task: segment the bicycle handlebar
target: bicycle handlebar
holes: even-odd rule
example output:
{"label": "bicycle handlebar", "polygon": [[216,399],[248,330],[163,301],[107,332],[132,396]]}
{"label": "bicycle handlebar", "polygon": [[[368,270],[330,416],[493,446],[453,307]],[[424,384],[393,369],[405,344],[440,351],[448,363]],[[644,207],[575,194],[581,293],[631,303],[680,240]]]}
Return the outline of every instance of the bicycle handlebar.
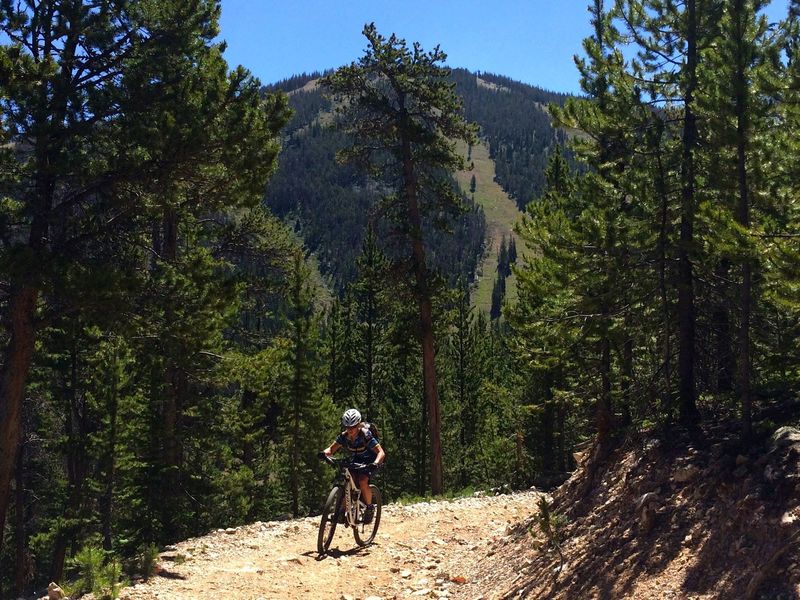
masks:
{"label": "bicycle handlebar", "polygon": [[348,459],[335,459],[327,455],[323,452],[319,452],[317,456],[319,459],[324,461],[337,468],[344,466],[354,470],[363,470],[373,466],[372,464],[358,463],[348,463]]}
{"label": "bicycle handlebar", "polygon": [[319,453],[318,451],[317,457],[321,460],[327,462],[333,466],[337,466],[338,468],[338,464],[336,460],[329,456],[324,453],[325,452],[320,451]]}

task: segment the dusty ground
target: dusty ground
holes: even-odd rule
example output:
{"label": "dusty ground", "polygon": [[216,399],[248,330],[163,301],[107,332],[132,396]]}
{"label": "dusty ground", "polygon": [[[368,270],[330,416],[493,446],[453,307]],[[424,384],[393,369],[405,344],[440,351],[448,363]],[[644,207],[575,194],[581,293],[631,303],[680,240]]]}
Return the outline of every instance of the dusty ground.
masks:
{"label": "dusty ground", "polygon": [[509,535],[512,525],[532,513],[539,494],[532,491],[517,494],[422,503],[408,506],[390,505],[385,507],[375,544],[363,549],[356,545],[351,532],[340,526],[332,543],[330,555],[323,558],[317,556],[316,543],[319,518],[309,518],[277,523],[260,523],[215,533],[178,544],[162,555],[160,575],[125,590],[120,597],[125,600],[170,600],[199,598],[250,599],[294,599],[327,600],[379,598],[476,598],[467,588],[479,562],[491,559],[495,546]]}
{"label": "dusty ground", "polygon": [[509,600],[513,598],[679,600],[800,600],[800,428],[783,428],[748,446],[738,443],[735,426],[720,424],[693,433],[669,431],[625,443],[613,449],[592,478],[586,462],[551,497],[554,512],[565,519],[561,530],[563,563],[537,530],[537,492],[386,507],[375,545],[358,549],[349,530],[337,530],[330,555],[320,559],[316,554],[317,518],[276,523],[259,523],[182,542],[162,555],[162,574],[123,592],[124,600],[169,600],[201,598],[247,599],[382,600],[409,598],[447,598],[471,600]]}

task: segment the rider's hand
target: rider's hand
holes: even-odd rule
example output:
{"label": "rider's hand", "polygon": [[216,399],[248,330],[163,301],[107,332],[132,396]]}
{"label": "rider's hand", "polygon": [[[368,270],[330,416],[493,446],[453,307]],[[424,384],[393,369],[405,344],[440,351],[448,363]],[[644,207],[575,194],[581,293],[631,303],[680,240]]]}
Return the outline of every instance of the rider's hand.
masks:
{"label": "rider's hand", "polygon": [[326,460],[327,456],[324,451],[319,451],[317,454],[317,458],[321,460]]}

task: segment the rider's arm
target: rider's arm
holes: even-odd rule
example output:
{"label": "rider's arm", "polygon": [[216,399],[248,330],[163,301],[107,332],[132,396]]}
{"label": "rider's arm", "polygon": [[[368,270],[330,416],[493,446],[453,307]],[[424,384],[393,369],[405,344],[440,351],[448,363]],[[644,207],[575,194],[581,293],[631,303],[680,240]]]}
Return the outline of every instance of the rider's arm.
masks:
{"label": "rider's arm", "polygon": [[329,447],[323,450],[323,453],[327,456],[331,456],[337,451],[341,448],[341,445],[334,441]]}
{"label": "rider's arm", "polygon": [[378,444],[373,448],[377,453],[377,455],[375,459],[374,464],[378,465],[382,463],[385,459],[385,453],[381,446]]}

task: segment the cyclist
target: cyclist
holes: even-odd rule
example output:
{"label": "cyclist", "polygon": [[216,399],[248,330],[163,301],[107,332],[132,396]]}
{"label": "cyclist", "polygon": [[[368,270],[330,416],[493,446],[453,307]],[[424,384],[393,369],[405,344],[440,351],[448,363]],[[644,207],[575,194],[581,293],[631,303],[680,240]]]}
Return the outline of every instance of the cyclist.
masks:
{"label": "cyclist", "polygon": [[385,458],[385,453],[381,446],[379,441],[373,434],[370,428],[365,425],[358,410],[352,408],[345,411],[342,417],[341,424],[344,429],[330,446],[322,451],[325,455],[330,457],[341,448],[349,450],[352,462],[370,465],[367,469],[357,471],[350,469],[351,473],[362,494],[366,507],[363,518],[365,524],[371,523],[374,513],[375,507],[372,503],[372,492],[369,486],[369,475],[382,464]]}

